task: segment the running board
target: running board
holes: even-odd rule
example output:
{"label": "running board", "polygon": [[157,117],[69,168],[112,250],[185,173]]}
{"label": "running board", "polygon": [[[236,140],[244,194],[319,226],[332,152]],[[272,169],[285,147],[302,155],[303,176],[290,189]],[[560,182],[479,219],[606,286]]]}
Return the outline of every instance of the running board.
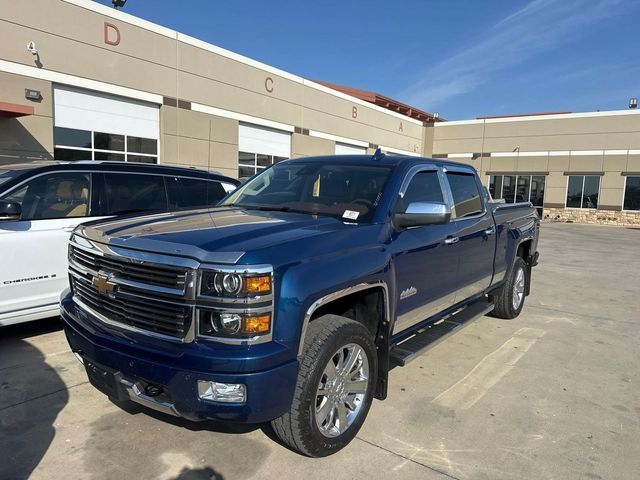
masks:
{"label": "running board", "polygon": [[410,362],[426,351],[434,347],[456,332],[468,325],[478,318],[485,315],[494,309],[494,304],[486,300],[482,300],[470,305],[454,314],[436,323],[427,326],[419,330],[415,335],[393,347],[390,353],[390,364],[393,366],[405,366]]}

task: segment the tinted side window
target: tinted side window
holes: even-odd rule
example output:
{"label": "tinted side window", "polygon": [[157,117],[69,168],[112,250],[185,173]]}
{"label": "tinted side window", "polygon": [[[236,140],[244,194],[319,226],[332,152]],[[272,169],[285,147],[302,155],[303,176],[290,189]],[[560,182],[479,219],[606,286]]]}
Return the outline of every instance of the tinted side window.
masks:
{"label": "tinted side window", "polygon": [[108,173],[104,175],[107,208],[106,215],[116,215],[153,210],[167,210],[167,197],[163,178],[161,176],[115,173]]}
{"label": "tinted side window", "polygon": [[208,181],[208,199],[209,205],[215,205],[228,193],[224,187],[220,182],[214,181]]}
{"label": "tinted side window", "polygon": [[400,203],[400,208],[404,211],[411,203],[418,202],[444,202],[443,194],[438,177],[438,173],[433,170],[428,172],[419,172],[412,178],[406,191]]}
{"label": "tinted side window", "polygon": [[197,179],[178,178],[179,191],[178,204],[178,208],[184,208],[206,206],[207,204],[207,182],[203,180]]}
{"label": "tinted side window", "polygon": [[475,179],[475,175],[451,172],[446,173],[453,197],[454,207],[452,213],[452,218],[458,218],[477,214],[483,212],[483,208],[481,194]]}
{"label": "tinted side window", "polygon": [[90,174],[80,173],[59,173],[36,177],[2,198],[21,203],[22,213],[21,220],[35,220],[64,218],[85,217],[89,216],[90,191],[91,185]]}
{"label": "tinted side window", "polygon": [[178,208],[192,208],[210,206],[216,205],[226,194],[225,190],[220,182],[198,179],[178,178],[179,192],[179,199]]}

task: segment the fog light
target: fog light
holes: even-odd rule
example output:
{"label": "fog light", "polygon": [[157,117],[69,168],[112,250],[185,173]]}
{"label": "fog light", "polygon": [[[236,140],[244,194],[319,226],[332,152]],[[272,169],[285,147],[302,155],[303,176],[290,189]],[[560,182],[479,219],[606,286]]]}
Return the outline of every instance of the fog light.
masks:
{"label": "fog light", "polygon": [[243,384],[230,384],[208,381],[198,380],[198,392],[200,399],[219,402],[230,403],[246,403],[246,386]]}

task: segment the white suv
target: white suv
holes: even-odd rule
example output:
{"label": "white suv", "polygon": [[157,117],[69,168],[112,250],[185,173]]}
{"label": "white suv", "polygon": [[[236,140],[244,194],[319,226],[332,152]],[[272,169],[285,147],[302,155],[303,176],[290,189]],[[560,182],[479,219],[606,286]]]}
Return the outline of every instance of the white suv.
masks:
{"label": "white suv", "polygon": [[59,294],[68,286],[67,269],[67,245],[71,232],[81,223],[116,215],[134,214],[213,206],[240,183],[234,179],[194,169],[134,163],[88,161],[84,162],[40,162],[0,166],[0,326],[23,322],[58,315]]}

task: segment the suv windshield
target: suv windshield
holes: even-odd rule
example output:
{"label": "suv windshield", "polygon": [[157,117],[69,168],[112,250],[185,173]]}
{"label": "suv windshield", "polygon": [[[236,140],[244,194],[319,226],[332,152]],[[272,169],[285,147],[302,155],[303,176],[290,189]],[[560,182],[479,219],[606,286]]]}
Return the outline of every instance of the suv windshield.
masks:
{"label": "suv windshield", "polygon": [[382,195],[384,188],[392,170],[391,166],[345,164],[344,162],[329,163],[299,162],[285,162],[276,164],[250,180],[225,199],[221,205],[226,206],[239,206],[264,210],[290,211],[313,214],[336,216],[350,221],[367,222],[371,221]]}

